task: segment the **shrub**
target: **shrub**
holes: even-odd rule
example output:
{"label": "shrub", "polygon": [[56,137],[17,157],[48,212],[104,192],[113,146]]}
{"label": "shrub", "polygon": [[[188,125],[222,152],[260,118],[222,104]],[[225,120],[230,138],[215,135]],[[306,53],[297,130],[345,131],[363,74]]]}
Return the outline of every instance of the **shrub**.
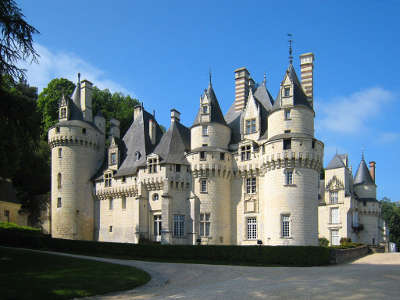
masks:
{"label": "shrub", "polygon": [[41,230],[41,229],[28,226],[21,226],[14,223],[6,222],[0,222],[0,230],[11,230],[16,231],[35,232],[40,232]]}
{"label": "shrub", "polygon": [[352,243],[351,238],[347,238],[343,237],[340,239],[340,244],[343,245],[341,244],[351,243],[351,241]]}
{"label": "shrub", "polygon": [[324,237],[322,237],[318,239],[319,242],[319,246],[324,247],[328,247],[329,245],[329,240]]}

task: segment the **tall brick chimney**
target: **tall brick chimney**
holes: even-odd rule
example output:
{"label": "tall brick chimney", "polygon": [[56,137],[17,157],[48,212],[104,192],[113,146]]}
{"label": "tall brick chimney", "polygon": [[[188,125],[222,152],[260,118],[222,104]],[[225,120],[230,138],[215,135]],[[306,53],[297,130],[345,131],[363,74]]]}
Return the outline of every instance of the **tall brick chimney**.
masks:
{"label": "tall brick chimney", "polygon": [[313,106],[313,76],[314,58],[314,54],[312,53],[306,53],[301,55],[300,56],[301,80],[301,83],[306,95],[309,102],[310,102],[311,106]]}
{"label": "tall brick chimney", "polygon": [[375,175],[376,163],[375,161],[371,161],[370,163],[369,161],[369,171],[372,179],[375,184]]}
{"label": "tall brick chimney", "polygon": [[250,74],[246,68],[242,67],[235,70],[235,111],[239,111],[243,110],[246,104],[247,99],[249,92],[249,86]]}

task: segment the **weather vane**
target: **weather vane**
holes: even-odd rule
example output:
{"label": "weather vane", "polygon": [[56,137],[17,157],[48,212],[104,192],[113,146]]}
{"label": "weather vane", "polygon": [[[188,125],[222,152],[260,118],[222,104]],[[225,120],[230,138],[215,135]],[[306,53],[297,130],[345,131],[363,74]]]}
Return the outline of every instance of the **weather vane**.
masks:
{"label": "weather vane", "polygon": [[293,63],[292,48],[292,41],[293,43],[292,36],[294,36],[290,33],[286,34],[288,35],[289,41],[289,61],[291,65]]}

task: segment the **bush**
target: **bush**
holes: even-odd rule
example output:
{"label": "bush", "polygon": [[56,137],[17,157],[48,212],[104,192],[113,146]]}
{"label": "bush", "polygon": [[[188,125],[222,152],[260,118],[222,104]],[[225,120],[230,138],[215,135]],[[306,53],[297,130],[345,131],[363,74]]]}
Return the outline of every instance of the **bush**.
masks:
{"label": "bush", "polygon": [[249,265],[273,265],[306,266],[325,265],[329,264],[330,250],[329,248],[315,246],[203,246],[181,245],[137,244],[102,242],[69,240],[61,239],[54,239],[48,236],[41,234],[29,234],[23,232],[0,230],[0,243],[3,245],[67,252],[86,255],[118,258],[125,259],[144,259],[175,262],[190,262],[220,264]]}
{"label": "bush", "polygon": [[319,243],[319,246],[324,247],[328,247],[329,245],[329,240],[324,237],[318,239]]}
{"label": "bush", "polygon": [[38,233],[42,230],[41,229],[27,226],[21,226],[14,223],[4,222],[0,222],[0,230],[8,230],[19,231],[30,232],[34,232]]}
{"label": "bush", "polygon": [[346,238],[344,237],[340,239],[340,244],[342,245],[347,243],[351,243],[351,241],[352,243],[351,238]]}

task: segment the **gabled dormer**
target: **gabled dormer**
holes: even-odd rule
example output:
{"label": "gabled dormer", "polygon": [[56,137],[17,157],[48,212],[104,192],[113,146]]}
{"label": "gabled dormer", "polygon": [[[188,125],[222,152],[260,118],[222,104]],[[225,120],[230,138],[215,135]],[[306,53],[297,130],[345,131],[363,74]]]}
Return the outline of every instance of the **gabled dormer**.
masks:
{"label": "gabled dormer", "polygon": [[108,149],[108,168],[112,170],[117,170],[119,166],[120,162],[120,157],[119,140],[117,137],[111,136],[111,140],[110,145]]}
{"label": "gabled dormer", "polygon": [[260,105],[254,97],[252,90],[250,87],[249,94],[248,99],[247,99],[245,108],[241,116],[241,131],[242,139],[246,138],[247,139],[256,140],[260,137],[261,121]]}
{"label": "gabled dormer", "polygon": [[66,121],[69,119],[70,113],[69,101],[67,97],[63,94],[59,102],[59,121]]}

